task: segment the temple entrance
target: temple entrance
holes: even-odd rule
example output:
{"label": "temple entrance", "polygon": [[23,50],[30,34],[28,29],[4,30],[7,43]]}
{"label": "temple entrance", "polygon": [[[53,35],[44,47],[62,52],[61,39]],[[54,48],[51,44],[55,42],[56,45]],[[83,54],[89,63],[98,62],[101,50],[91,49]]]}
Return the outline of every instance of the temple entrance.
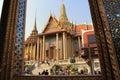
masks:
{"label": "temple entrance", "polygon": [[54,52],[55,48],[54,47],[50,47],[50,56],[49,54],[50,59],[54,59],[55,53],[54,54],[55,50]]}
{"label": "temple entrance", "polygon": [[47,50],[46,51],[46,59],[49,59],[47,60],[51,59],[50,60],[55,59],[55,48],[56,47],[52,46]]}
{"label": "temple entrance", "polygon": [[46,57],[49,58],[49,52],[50,51],[46,50]]}

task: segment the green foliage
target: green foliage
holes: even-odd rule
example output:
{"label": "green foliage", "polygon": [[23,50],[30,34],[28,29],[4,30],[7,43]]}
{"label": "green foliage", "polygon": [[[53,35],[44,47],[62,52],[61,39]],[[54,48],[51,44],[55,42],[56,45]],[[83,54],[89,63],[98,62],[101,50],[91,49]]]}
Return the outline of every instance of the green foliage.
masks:
{"label": "green foliage", "polygon": [[55,63],[52,67],[53,70],[56,70],[60,68],[60,65],[56,64]]}
{"label": "green foliage", "polygon": [[73,74],[78,74],[78,68],[72,68],[71,70]]}
{"label": "green foliage", "polygon": [[66,68],[70,70],[73,66],[71,64],[67,64],[66,67]]}
{"label": "green foliage", "polygon": [[88,70],[85,66],[83,72],[84,70],[84,74],[88,74]]}
{"label": "green foliage", "polygon": [[24,68],[30,68],[32,66],[30,65],[24,65]]}

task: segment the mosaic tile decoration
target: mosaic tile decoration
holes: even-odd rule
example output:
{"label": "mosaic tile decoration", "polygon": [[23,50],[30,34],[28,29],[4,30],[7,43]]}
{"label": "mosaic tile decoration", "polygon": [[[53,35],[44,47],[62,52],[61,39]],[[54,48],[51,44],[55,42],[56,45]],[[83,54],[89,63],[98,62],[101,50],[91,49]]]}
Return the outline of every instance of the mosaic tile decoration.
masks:
{"label": "mosaic tile decoration", "polygon": [[110,30],[111,36],[113,41],[116,54],[119,66],[120,69],[120,0],[103,0],[104,7],[106,14],[109,27],[109,32]]}
{"label": "mosaic tile decoration", "polygon": [[26,0],[19,0],[19,4],[18,17],[16,28],[16,35],[15,48],[14,61],[14,71],[15,75],[20,74],[21,74],[22,70],[22,60],[23,48],[24,34],[25,29],[24,31],[24,29],[25,25],[24,27],[25,23],[25,14],[26,4]]}

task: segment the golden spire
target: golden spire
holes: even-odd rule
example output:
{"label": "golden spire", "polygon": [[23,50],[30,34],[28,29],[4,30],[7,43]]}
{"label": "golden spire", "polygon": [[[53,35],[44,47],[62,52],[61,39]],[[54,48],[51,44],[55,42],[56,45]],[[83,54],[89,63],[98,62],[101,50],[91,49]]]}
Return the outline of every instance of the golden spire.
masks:
{"label": "golden spire", "polygon": [[34,29],[32,30],[37,31],[36,24],[36,16],[37,8],[35,14],[35,18]]}
{"label": "golden spire", "polygon": [[64,22],[68,21],[68,19],[66,13],[65,6],[62,2],[62,4],[60,8],[60,16],[59,20],[62,22],[63,22],[66,21]]}
{"label": "golden spire", "polygon": [[52,13],[50,9],[50,16],[52,16]]}

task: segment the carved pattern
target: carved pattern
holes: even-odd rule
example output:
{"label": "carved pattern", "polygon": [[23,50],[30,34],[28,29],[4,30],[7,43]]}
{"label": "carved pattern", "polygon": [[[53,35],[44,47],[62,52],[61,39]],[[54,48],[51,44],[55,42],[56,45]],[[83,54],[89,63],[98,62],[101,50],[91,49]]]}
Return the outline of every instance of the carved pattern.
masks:
{"label": "carved pattern", "polygon": [[19,0],[19,6],[18,13],[18,17],[16,27],[16,35],[15,48],[14,61],[14,73],[17,74],[21,74],[22,68],[22,58],[23,48],[24,34],[24,28],[25,20],[24,22],[25,16],[26,2],[26,0]]}
{"label": "carved pattern", "polygon": [[[120,36],[120,34],[113,32],[117,30],[117,31],[120,30],[120,29],[117,28],[120,27],[118,24],[120,24],[120,23],[115,23],[118,22],[119,22],[120,18],[116,17],[117,15],[118,17],[118,10],[120,13],[119,9],[120,3],[118,0],[112,0],[106,1],[108,0],[103,0],[103,4],[104,6],[102,7],[100,6],[101,16],[103,20],[104,30],[106,38],[106,42],[107,42],[106,44],[108,48],[111,65],[113,78],[114,80],[118,80],[120,77],[119,78],[120,72],[119,64],[118,63],[120,59],[119,60],[120,56],[117,60],[118,55],[119,57],[120,55],[118,51],[120,51],[120,41],[120,37],[116,37],[116,36]],[[102,8],[104,8],[104,11],[102,11],[101,12]],[[119,47],[117,46],[116,45],[116,44],[119,45]],[[102,3],[99,3],[99,5],[102,4]],[[110,19],[111,17],[112,19],[112,20]],[[107,20],[106,18],[107,16]],[[116,56],[117,54],[117,58]],[[115,36],[112,36],[113,35]]]}
{"label": "carved pattern", "polygon": [[118,0],[108,0],[110,1],[103,0],[104,8],[106,13],[107,19],[109,25],[109,29],[113,42],[117,57],[117,58],[119,65],[119,69],[120,67],[120,52],[119,54],[120,50],[120,1]]}
{"label": "carved pattern", "polygon": [[[106,14],[104,10],[106,5],[108,7],[113,7],[115,6],[109,5],[111,1],[105,0],[101,1],[103,0],[93,0],[95,1],[89,0],[91,8],[92,16],[95,28],[95,32],[96,36],[99,49],[101,54],[100,55],[101,66],[104,79],[106,80],[110,79],[108,80],[117,80],[119,79],[118,75],[119,77],[119,70],[117,62],[115,53],[113,43],[111,42],[113,42],[110,34],[112,33],[108,30],[110,29],[108,23],[112,23],[109,20],[107,24]],[[108,2],[108,5],[103,4],[104,2]],[[113,23],[112,24],[116,25],[117,24]],[[113,1],[111,2],[115,2],[117,1]],[[113,9],[117,10],[115,8]],[[114,4],[116,3],[111,3]],[[100,33],[97,33],[98,32]]]}

